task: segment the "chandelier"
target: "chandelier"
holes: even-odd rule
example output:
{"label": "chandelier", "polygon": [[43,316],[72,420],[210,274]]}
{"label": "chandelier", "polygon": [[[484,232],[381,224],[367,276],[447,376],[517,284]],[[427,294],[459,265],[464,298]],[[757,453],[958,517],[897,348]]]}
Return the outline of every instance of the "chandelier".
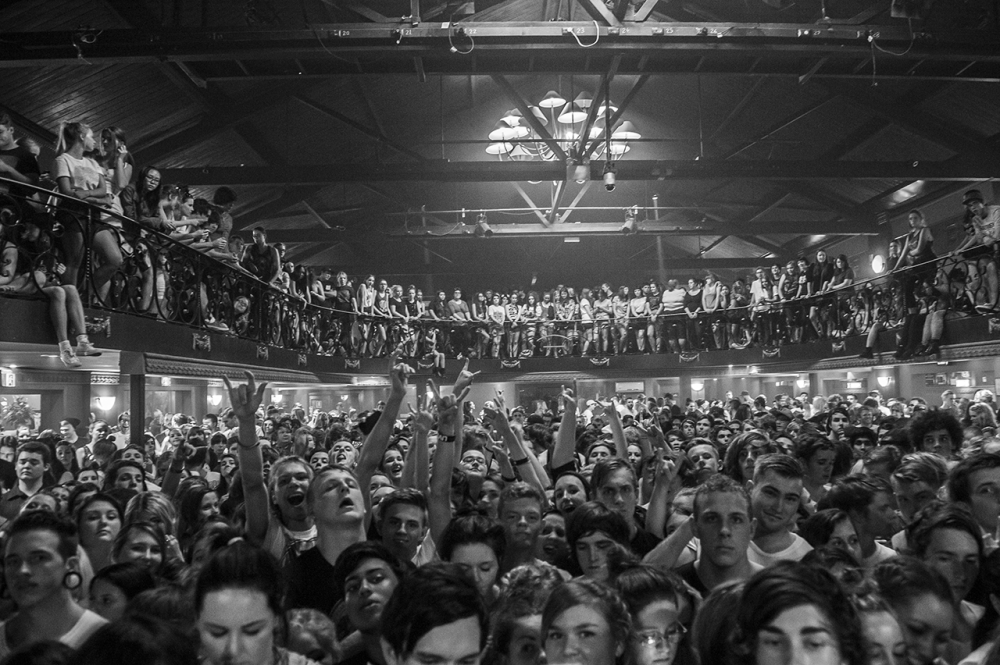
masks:
{"label": "chandelier", "polygon": [[[496,155],[500,160],[521,161],[554,161],[558,158],[547,141],[535,131],[519,109],[515,108],[504,113],[488,136],[490,142],[486,149],[487,154]],[[588,92],[580,92],[573,101],[569,101],[558,92],[550,90],[536,105],[532,105],[527,108],[540,125],[547,128],[552,139],[568,154],[572,154],[584,128],[593,100]],[[582,158],[616,160],[631,149],[629,142],[642,137],[630,121],[623,121],[614,126],[609,138],[604,134],[606,119],[619,109],[612,103],[603,103],[598,107],[595,119],[588,132],[587,140],[594,142],[592,151]],[[605,141],[595,141],[604,135]]]}

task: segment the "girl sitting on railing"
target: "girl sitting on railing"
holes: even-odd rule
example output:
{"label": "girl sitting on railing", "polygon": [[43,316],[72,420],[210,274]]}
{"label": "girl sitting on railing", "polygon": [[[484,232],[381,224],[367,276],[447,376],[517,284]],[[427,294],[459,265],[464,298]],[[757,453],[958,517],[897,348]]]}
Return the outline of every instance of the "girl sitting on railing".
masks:
{"label": "girl sitting on railing", "polygon": [[[2,263],[0,273],[0,293],[34,294],[40,291],[50,299],[49,313],[59,344],[59,358],[68,367],[78,367],[82,364],[78,356],[100,356],[86,334],[86,323],[80,295],[74,283],[60,283],[67,269],[56,253],[51,236],[43,232],[34,219],[26,219],[19,226],[6,228],[2,232],[4,238],[0,240]],[[78,333],[75,353],[69,339],[70,325]],[[7,278],[13,264],[13,277]]]}
{"label": "girl sitting on railing", "polygon": [[99,209],[109,205],[109,190],[103,174],[103,168],[89,155],[94,154],[96,143],[92,130],[85,123],[60,124],[55,158],[52,169],[59,191],[65,198],[59,200],[59,221],[65,229],[61,242],[65,251],[65,271],[59,279],[67,284],[78,285],[79,271],[85,258],[85,238],[89,237],[95,261],[99,267],[94,273],[94,286],[99,294],[106,294],[110,278],[121,264],[122,260],[117,238],[111,227],[101,223]]}

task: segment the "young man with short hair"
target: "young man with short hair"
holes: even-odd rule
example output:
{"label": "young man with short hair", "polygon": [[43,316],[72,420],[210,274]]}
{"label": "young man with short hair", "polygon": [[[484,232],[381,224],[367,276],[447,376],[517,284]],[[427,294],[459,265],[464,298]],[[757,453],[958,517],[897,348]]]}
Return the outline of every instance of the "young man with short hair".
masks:
{"label": "young man with short hair", "polygon": [[[12,120],[8,114],[0,111],[0,176],[27,185],[38,186],[40,178],[40,168],[35,154],[23,146],[19,145],[15,137],[15,129]],[[33,193],[16,185],[9,186],[4,182],[0,187],[0,192],[7,192],[16,197],[34,197]],[[26,214],[31,214],[29,206],[23,204],[22,209]]]}
{"label": "young man with short hair", "polygon": [[785,454],[770,454],[759,457],[755,463],[753,480],[747,481],[747,488],[751,496],[751,509],[756,524],[753,538],[749,544],[748,557],[750,562],[766,567],[782,560],[798,561],[812,548],[804,539],[791,531],[802,500],[804,473],[797,459]]}
{"label": "young man with short hair", "polygon": [[817,509],[837,508],[848,514],[857,532],[862,558],[860,562],[864,568],[869,569],[881,562],[896,555],[894,550],[879,543],[876,539],[891,539],[895,531],[896,523],[893,492],[890,483],[881,478],[857,474],[838,479],[821,502],[817,505]]}
{"label": "young man with short hair", "polygon": [[[917,452],[905,456],[890,478],[890,483],[894,493],[898,510],[905,524],[909,524],[917,513],[925,506],[935,500],[948,475],[947,466],[943,458],[933,453]],[[891,542],[894,549],[898,552],[907,552],[908,548],[905,528],[894,535]]]}
{"label": "young man with short hair", "polygon": [[694,469],[694,483],[700,485],[719,472],[720,457],[718,449],[708,438],[695,438],[687,444],[686,454]]}
{"label": "young man with short hair", "polygon": [[591,485],[594,489],[594,498],[611,510],[619,514],[629,525],[629,545],[636,556],[643,557],[655,548],[659,541],[655,536],[644,529],[636,514],[638,495],[637,479],[633,468],[629,462],[616,456],[599,461],[594,467],[591,477]]}
{"label": "young man with short hair", "polygon": [[695,491],[692,528],[694,536],[699,538],[700,554],[697,560],[681,566],[676,572],[705,597],[712,589],[729,582],[746,579],[763,568],[749,560],[748,549],[753,537],[756,523],[751,516],[751,500],[747,490],[727,476],[718,474],[710,478]]}
{"label": "young man with short hair", "polygon": [[17,516],[23,504],[42,489],[44,481],[44,474],[50,469],[50,451],[46,445],[38,441],[29,441],[18,447],[15,459],[15,470],[17,478],[17,485],[5,493],[0,500],[0,516],[10,520]]}
{"label": "young man with short hair", "polygon": [[430,560],[420,560],[419,556],[428,531],[428,507],[426,497],[420,491],[410,488],[399,488],[383,499],[378,509],[380,517],[379,521],[382,544],[401,561],[411,562],[418,566]]}
{"label": "young man with short hair", "polygon": [[488,638],[488,617],[485,604],[471,579],[454,564],[435,563],[422,567],[399,583],[382,614],[382,645],[387,665],[420,665],[437,662],[442,665],[479,665]]}
{"label": "young man with short hair", "polygon": [[537,563],[536,554],[542,522],[542,514],[543,496],[535,487],[523,482],[516,482],[506,487],[501,494],[498,509],[498,518],[504,529],[507,543],[500,569],[501,576],[519,565]]}

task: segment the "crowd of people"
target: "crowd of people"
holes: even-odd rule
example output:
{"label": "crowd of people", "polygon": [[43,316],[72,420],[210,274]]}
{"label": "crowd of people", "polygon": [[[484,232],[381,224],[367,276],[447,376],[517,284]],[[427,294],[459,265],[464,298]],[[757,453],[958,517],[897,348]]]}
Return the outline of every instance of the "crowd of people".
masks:
{"label": "crowd of people", "polygon": [[[980,190],[968,190],[964,198],[966,239],[945,255],[935,252],[933,236],[920,210],[909,212],[909,233],[889,245],[887,278],[859,281],[845,254],[832,257],[822,250],[786,263],[758,267],[751,276],[723,283],[713,274],[615,288],[610,284],[577,288],[485,290],[465,300],[459,288],[429,294],[370,275],[362,278],[291,263],[283,243],[268,243],[264,227],[253,228],[251,243],[235,233],[231,212],[237,195],[226,186],[215,190],[211,201],[195,198],[187,186],[163,183],[159,167],[135,164],[122,129],[111,125],[97,133],[82,122],[60,126],[56,160],[44,173],[38,163],[39,146],[27,137],[16,138],[11,118],[0,113],[0,177],[11,200],[1,201],[0,251],[3,257],[0,292],[47,296],[63,363],[80,366],[79,356],[96,354],[85,333],[82,302],[168,318],[321,354],[380,358],[401,344],[407,358],[423,358],[440,369],[442,357],[515,358],[541,356],[679,353],[783,344],[867,334],[866,358],[872,356],[879,331],[900,328],[899,358],[938,352],[948,312],[995,311],[998,300],[997,250],[1000,237],[1000,206],[987,204]],[[47,189],[58,194],[52,201],[41,199]]]}
{"label": "crowd of people", "polygon": [[127,412],[114,421],[64,419],[58,431],[21,431],[0,441],[3,587],[0,600],[0,657],[3,663],[55,663],[312,665],[428,663],[522,665],[720,665],[808,663],[928,665],[1000,663],[1000,549],[1000,447],[993,394],[985,389],[966,400],[947,390],[933,406],[920,397],[884,399],[877,390],[865,395],[726,395],[726,399],[678,401],[673,394],[584,401],[565,388],[555,401],[528,408],[507,404],[501,392],[479,408],[467,398],[475,376],[465,365],[449,390],[431,383],[429,393],[403,408],[412,371],[397,348],[387,362],[386,399],[365,412],[283,410],[262,404],[265,384],[227,382],[229,405],[220,414],[161,414],[144,417],[139,446]]}

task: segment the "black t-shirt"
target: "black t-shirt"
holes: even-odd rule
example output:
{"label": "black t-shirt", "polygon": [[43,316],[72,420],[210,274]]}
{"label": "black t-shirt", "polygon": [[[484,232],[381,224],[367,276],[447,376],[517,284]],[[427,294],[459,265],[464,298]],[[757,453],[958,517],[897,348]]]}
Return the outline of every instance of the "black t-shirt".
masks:
{"label": "black t-shirt", "polygon": [[334,566],[327,561],[318,548],[313,548],[296,555],[290,555],[285,566],[285,575],[289,585],[289,607],[304,608],[312,608],[329,615],[337,603],[343,599],[343,590],[334,583],[333,576]]}
{"label": "black t-shirt", "polygon": [[835,268],[831,262],[827,261],[823,263],[816,263],[812,264],[813,270],[812,276],[813,284],[813,292],[817,294],[824,284],[832,279]]}
{"label": "black t-shirt", "polygon": [[700,593],[703,598],[707,596],[709,591],[698,575],[694,561],[691,561],[674,570],[688,585]]}
{"label": "black t-shirt", "polygon": [[[15,146],[14,148],[6,150],[0,150],[0,160],[12,167],[22,175],[28,177],[34,176],[36,183],[40,175],[40,169],[36,158],[31,152],[20,146]],[[9,188],[10,194],[14,196],[28,196],[31,192],[21,187],[12,184]],[[0,191],[6,191],[7,185],[0,185]]]}
{"label": "black t-shirt", "polygon": [[630,541],[630,547],[634,553],[641,558],[648,554],[659,544],[660,540],[656,536],[642,528],[638,528],[635,535]]}
{"label": "black t-shirt", "polygon": [[352,303],[354,299],[354,289],[349,285],[336,287],[334,298],[334,306],[336,310],[341,313],[353,312]]}
{"label": "black t-shirt", "polygon": [[450,319],[450,314],[448,304],[446,301],[434,300],[430,308],[433,313],[440,319]]}

